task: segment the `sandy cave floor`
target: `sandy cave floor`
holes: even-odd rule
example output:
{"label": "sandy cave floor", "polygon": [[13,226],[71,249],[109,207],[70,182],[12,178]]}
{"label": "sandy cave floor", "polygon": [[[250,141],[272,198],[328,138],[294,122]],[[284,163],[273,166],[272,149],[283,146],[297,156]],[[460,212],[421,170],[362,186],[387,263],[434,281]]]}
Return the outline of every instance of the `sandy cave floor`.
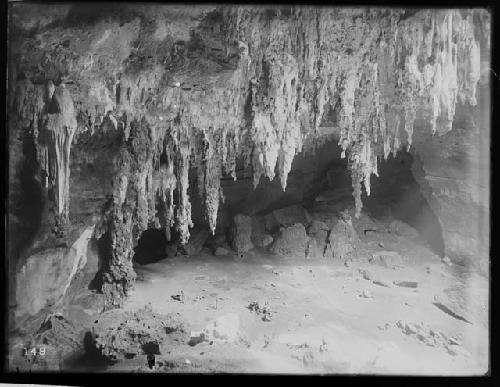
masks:
{"label": "sandy cave floor", "polygon": [[[402,237],[384,242],[386,246],[408,257],[403,267],[390,268],[372,263],[362,258],[347,265],[331,260],[295,260],[276,257],[265,252],[253,250],[242,258],[235,254],[217,258],[205,250],[196,257],[175,257],[137,268],[139,279],[124,309],[137,310],[149,303],[154,311],[161,313],[178,313],[188,321],[193,332],[199,331],[219,320],[228,333],[224,339],[212,339],[192,346],[186,345],[171,351],[165,347],[156,358],[157,365],[153,369],[147,368],[145,355],[110,366],[107,371],[174,372],[324,373],[337,373],[465,375],[486,373],[488,366],[488,280],[472,272],[444,263],[428,249]],[[450,354],[446,347],[425,345],[413,332],[408,333],[398,326],[398,321],[425,326],[460,341],[461,353]],[[469,312],[466,322],[451,316],[434,305],[435,297],[447,289],[457,289],[457,285],[465,301],[462,309]],[[369,270],[371,276],[386,281],[417,281],[418,288],[384,287],[362,277],[363,270]],[[263,321],[263,315],[247,308],[251,302],[258,302],[261,307],[266,304],[271,312],[269,321]],[[364,239],[366,257],[380,240],[378,236]]]}

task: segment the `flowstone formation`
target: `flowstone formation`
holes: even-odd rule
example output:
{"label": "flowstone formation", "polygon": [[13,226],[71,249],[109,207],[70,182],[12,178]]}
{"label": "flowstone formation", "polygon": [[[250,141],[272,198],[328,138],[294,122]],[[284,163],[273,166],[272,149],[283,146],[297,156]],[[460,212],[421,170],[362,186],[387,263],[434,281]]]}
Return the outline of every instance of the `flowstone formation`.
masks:
{"label": "flowstone formation", "polygon": [[35,140],[37,159],[47,185],[53,189],[57,232],[63,232],[68,218],[69,157],[72,143],[111,132],[118,150],[108,153],[113,162],[112,192],[96,228],[95,237],[109,235],[110,251],[103,268],[102,289],[111,305],[119,306],[136,279],[132,266],[133,248],[143,230],[164,227],[169,241],[172,226],[178,231],[182,243],[188,242],[193,221],[191,215],[192,187],[188,186],[190,169],[197,173],[197,186],[211,233],[215,233],[219,204],[224,198],[219,181],[224,174],[236,178],[236,159],[241,159],[252,172],[255,187],[263,175],[272,180],[277,176],[284,191],[294,156],[303,150],[313,152],[325,139],[319,127],[324,115],[333,111],[340,134],[342,157],[348,157],[357,217],[362,209],[362,187],[370,195],[370,176],[377,173],[377,160],[412,144],[415,119],[423,116],[431,132],[445,133],[451,130],[457,101],[476,105],[476,86],[480,78],[481,51],[489,49],[489,13],[484,10],[441,10],[355,9],[307,7],[197,7],[123,5],[95,10],[87,6],[42,6],[44,17],[34,26],[25,5],[14,5],[12,14],[9,74],[9,89],[16,113],[14,130],[29,130]]}

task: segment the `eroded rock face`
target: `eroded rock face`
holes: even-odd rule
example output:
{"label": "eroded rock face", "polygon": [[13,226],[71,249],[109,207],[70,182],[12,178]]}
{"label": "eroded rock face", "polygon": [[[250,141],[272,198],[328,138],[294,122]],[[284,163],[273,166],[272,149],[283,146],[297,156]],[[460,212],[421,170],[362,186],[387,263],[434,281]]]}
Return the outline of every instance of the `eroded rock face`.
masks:
{"label": "eroded rock face", "polygon": [[69,249],[62,247],[55,249],[49,249],[39,253],[30,256],[15,279],[16,283],[16,299],[17,303],[16,312],[16,318],[20,318],[26,315],[34,315],[46,306],[54,306],[61,302],[76,273],[84,267],[87,261],[87,252],[88,244],[93,232],[93,227],[86,229],[79,239]]}
{"label": "eroded rock face", "polygon": [[[215,233],[220,203],[224,198],[220,183],[222,175],[236,178],[237,160],[243,160],[255,188],[263,175],[271,180],[276,176],[285,191],[294,156],[301,151],[312,152],[335,134],[350,172],[355,200],[356,216],[360,215],[362,184],[370,195],[370,176],[377,173],[377,160],[412,144],[421,152],[427,175],[432,176],[433,158],[440,150],[417,144],[422,133],[440,133],[451,138],[457,103],[473,106],[477,104],[476,88],[481,76],[481,64],[489,47],[489,12],[482,10],[421,10],[410,14],[405,10],[324,8],[316,7],[195,7],[124,5],[119,7],[46,6],[41,16],[26,4],[13,4],[9,64],[9,127],[11,144],[18,150],[24,133],[34,145],[25,157],[35,161],[40,169],[23,167],[23,162],[14,158],[10,164],[12,189],[9,200],[22,190],[21,175],[26,172],[39,181],[42,208],[36,242],[39,249],[53,248],[62,242],[72,245],[85,228],[96,223],[96,239],[109,232],[109,250],[102,269],[101,286],[110,306],[119,306],[134,284],[135,274],[132,265],[133,249],[141,233],[150,227],[165,228],[168,241],[173,226],[183,244],[188,242],[193,225],[190,169],[196,172],[197,189],[209,231]],[[438,199],[449,252],[463,253],[472,243],[460,244],[464,229],[457,230],[449,194],[447,199]],[[9,221],[22,227],[30,219],[13,209]],[[320,126],[325,115],[332,114],[335,129]],[[250,237],[239,248],[248,249]],[[414,125],[418,118],[427,125]],[[437,192],[440,184],[430,184]]]}
{"label": "eroded rock face", "polygon": [[101,315],[94,325],[93,330],[93,338],[96,347],[104,357],[113,362],[141,355],[160,354],[164,345],[175,346],[187,344],[190,334],[189,329],[183,321],[176,315],[164,315],[153,312],[151,308],[147,306],[135,312],[127,312],[112,310]]}
{"label": "eroded rock face", "polygon": [[349,215],[341,217],[331,230],[328,237],[328,241],[329,243],[326,250],[325,255],[334,259],[345,260],[349,258],[356,258],[356,252],[360,242],[359,238],[353,226]]}
{"label": "eroded rock face", "polygon": [[473,109],[465,105],[460,106],[454,124],[453,130],[439,137],[419,136],[415,145],[415,151],[418,157],[412,170],[430,205],[437,215],[442,227],[446,255],[457,263],[475,266],[484,274],[489,274],[489,216],[490,212],[489,201],[490,168],[489,159],[489,113],[487,109],[489,105],[489,87],[479,87],[478,98],[481,104],[481,109]]}
{"label": "eroded rock face", "polygon": [[273,237],[270,235],[266,229],[266,219],[262,215],[257,217],[252,217],[252,234],[251,239],[254,245],[259,247],[264,248],[268,247],[273,241]]}

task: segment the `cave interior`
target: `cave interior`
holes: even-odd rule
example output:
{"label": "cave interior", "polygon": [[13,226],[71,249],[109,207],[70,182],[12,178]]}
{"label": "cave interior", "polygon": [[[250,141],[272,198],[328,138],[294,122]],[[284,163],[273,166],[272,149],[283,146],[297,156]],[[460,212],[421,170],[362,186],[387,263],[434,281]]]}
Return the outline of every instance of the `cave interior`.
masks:
{"label": "cave interior", "polygon": [[401,9],[294,6],[147,5],[110,3],[103,6],[24,4],[9,4],[8,107],[9,194],[8,209],[9,368],[16,370],[179,372],[482,374],[488,368],[489,208],[490,14],[486,9]]}

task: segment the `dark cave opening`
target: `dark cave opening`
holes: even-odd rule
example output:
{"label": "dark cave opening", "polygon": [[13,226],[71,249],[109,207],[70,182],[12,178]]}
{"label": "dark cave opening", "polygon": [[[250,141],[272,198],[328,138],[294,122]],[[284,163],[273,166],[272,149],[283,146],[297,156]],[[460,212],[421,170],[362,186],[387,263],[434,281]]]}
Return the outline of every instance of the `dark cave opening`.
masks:
{"label": "dark cave opening", "polygon": [[156,262],[166,257],[167,240],[164,229],[148,229],[142,233],[134,250],[133,262],[143,265]]}
{"label": "dark cave opening", "polygon": [[[149,229],[143,232],[134,251],[134,263],[144,265],[181,254],[187,256],[198,253],[205,247],[214,252],[223,239],[227,241],[228,233],[233,217],[240,212],[250,216],[264,216],[274,210],[295,205],[300,205],[310,211],[322,211],[322,204],[339,213],[345,209],[353,207],[352,184],[347,165],[347,159],[340,159],[341,150],[336,140],[327,141],[313,153],[301,152],[295,157],[288,177],[286,191],[282,189],[278,175],[271,181],[266,177],[262,177],[257,187],[253,188],[252,172],[250,168],[245,168],[241,160],[238,161],[236,169],[237,180],[223,174],[221,185],[225,198],[224,203],[220,203],[217,219],[216,236],[209,235],[202,199],[199,197],[195,170],[190,170],[190,183],[189,192],[192,205],[192,220],[196,226],[190,230],[191,238],[185,246],[180,245],[175,227],[171,228],[172,240],[167,242],[164,229]],[[390,218],[404,222],[416,229],[425,243],[439,256],[444,256],[444,245],[440,223],[424,196],[412,173],[413,155],[402,150],[396,157],[391,156],[386,160],[379,160],[379,177],[371,176],[371,194],[368,198],[363,188],[363,212],[376,219]]]}
{"label": "dark cave opening", "polygon": [[420,187],[411,170],[414,158],[409,152],[400,151],[396,157],[390,156],[387,160],[379,162],[379,177],[371,176],[371,197],[363,196],[364,209],[375,217],[381,217],[389,215],[408,224],[417,230],[422,238],[437,255],[444,257],[444,244],[442,230],[439,220],[424,196]]}

